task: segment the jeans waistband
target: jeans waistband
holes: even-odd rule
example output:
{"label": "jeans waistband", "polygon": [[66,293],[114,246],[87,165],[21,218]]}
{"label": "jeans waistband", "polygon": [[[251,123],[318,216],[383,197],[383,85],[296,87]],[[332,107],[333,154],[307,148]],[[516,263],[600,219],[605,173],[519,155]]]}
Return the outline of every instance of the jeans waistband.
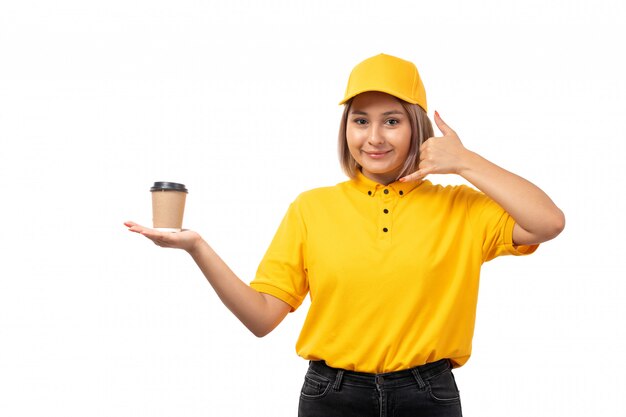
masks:
{"label": "jeans waistband", "polygon": [[449,359],[442,359],[437,361],[405,370],[385,373],[366,373],[333,368],[329,366],[323,361],[311,361],[309,367],[314,372],[334,382],[336,390],[343,383],[348,383],[353,385],[357,385],[377,387],[385,385],[392,386],[399,385],[403,385],[409,382],[417,382],[420,387],[425,386],[424,381],[438,375],[447,370],[452,368],[452,364]]}

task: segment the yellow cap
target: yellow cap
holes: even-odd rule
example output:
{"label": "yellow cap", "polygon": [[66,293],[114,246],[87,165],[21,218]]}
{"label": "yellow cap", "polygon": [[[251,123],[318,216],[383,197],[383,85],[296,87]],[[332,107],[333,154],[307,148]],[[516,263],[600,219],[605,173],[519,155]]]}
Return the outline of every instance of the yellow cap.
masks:
{"label": "yellow cap", "polygon": [[386,93],[413,104],[417,104],[427,111],[426,93],[417,69],[413,63],[396,57],[384,54],[379,55],[369,58],[358,64],[351,72],[344,99],[338,104],[343,104],[350,99],[361,93],[369,91],[377,91]]}

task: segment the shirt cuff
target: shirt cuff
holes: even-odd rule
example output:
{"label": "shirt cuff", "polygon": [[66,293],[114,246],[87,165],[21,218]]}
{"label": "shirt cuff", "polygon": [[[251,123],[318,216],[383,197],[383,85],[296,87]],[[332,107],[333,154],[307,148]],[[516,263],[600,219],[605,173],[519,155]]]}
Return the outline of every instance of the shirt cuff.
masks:
{"label": "shirt cuff", "polygon": [[527,255],[531,254],[535,252],[539,246],[539,244],[527,245],[514,245],[513,240],[513,229],[516,223],[510,215],[505,226],[504,242],[506,251],[507,252],[512,255],[519,256]]}
{"label": "shirt cuff", "polygon": [[268,294],[273,296],[283,301],[291,306],[291,312],[293,312],[301,305],[302,301],[283,290],[272,285],[263,283],[253,282],[249,284],[252,288],[259,292]]}

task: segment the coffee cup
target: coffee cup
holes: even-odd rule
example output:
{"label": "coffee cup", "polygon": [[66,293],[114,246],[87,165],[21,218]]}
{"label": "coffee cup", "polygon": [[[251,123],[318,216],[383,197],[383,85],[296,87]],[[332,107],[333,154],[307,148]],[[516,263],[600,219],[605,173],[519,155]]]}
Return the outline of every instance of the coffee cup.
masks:
{"label": "coffee cup", "polygon": [[152,196],[153,224],[154,229],[167,232],[178,232],[182,230],[182,225],[186,198],[188,191],[184,184],[169,182],[155,182],[150,189]]}

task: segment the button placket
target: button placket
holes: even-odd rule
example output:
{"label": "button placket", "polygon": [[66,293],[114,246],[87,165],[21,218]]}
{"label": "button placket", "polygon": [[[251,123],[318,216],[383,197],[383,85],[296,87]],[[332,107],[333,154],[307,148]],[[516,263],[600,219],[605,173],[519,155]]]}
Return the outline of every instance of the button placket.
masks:
{"label": "button placket", "polygon": [[380,238],[386,241],[390,242],[392,229],[392,218],[391,213],[397,199],[397,197],[393,191],[388,188],[383,188],[381,193],[379,193],[380,199],[380,209],[378,217],[379,233]]}

